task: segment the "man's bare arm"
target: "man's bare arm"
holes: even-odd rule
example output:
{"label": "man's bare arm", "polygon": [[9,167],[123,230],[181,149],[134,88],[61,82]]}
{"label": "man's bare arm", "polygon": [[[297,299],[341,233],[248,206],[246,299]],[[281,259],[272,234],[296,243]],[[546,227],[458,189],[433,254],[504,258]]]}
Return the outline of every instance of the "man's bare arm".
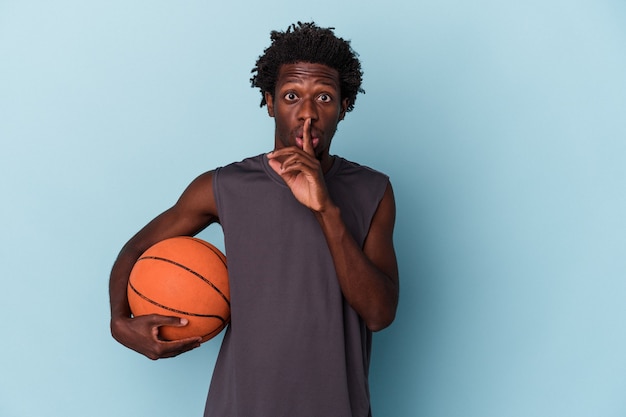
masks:
{"label": "man's bare arm", "polygon": [[187,323],[177,317],[154,315],[132,318],[127,296],[127,288],[130,272],[135,262],[144,251],[157,242],[175,236],[193,236],[217,220],[217,211],[212,188],[212,171],[198,177],[188,186],[174,206],[162,213],[144,227],[124,245],[112,268],[109,285],[111,312],[111,331],[114,338],[122,344],[152,359],[171,357],[199,346],[201,338],[191,338],[174,341],[163,341],[158,338],[159,327],[165,325],[181,326]]}
{"label": "man's bare arm", "polygon": [[346,299],[371,330],[378,331],[388,326],[394,320],[399,296],[399,283],[397,263],[393,243],[393,232],[395,220],[395,203],[392,188],[389,184],[373,218],[363,248],[359,247],[347,229],[339,210],[330,197],[326,188],[320,163],[315,157],[310,134],[311,121],[308,119],[303,130],[303,148],[293,147],[281,148],[268,154],[269,164],[285,181],[298,201],[313,211],[321,225],[331,253],[341,289]]}
{"label": "man's bare arm", "polygon": [[344,297],[363,319],[370,330],[375,331],[382,330],[394,321],[399,295],[399,282],[397,262],[393,242],[393,231],[395,219],[395,205],[392,188],[389,184],[374,216],[363,248],[359,247],[342,220],[339,209],[335,206],[316,214],[326,238]]}

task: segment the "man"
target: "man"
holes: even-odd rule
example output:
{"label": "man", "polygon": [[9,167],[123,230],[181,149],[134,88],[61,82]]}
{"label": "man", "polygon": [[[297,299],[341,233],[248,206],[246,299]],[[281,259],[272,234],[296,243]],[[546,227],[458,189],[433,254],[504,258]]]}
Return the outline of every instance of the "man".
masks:
{"label": "man", "polygon": [[364,417],[371,416],[368,383],[368,374],[372,331],[382,330],[394,320],[398,298],[398,272],[393,243],[395,204],[391,186],[386,175],[330,154],[330,145],[338,124],[353,107],[361,82],[361,66],[348,42],[336,37],[331,29],[318,28],[314,23],[297,23],[284,32],[271,32],[272,43],[258,60],[251,83],[262,91],[261,105],[267,105],[269,115],[275,119],[274,150],[200,175],[189,185],[175,205],[151,221],[124,246],[113,267],[110,280],[111,332],[118,342],[152,359],[171,357],[199,346],[199,337],[167,342],[159,339],[159,326],[185,326],[187,321],[175,317],[153,316],[131,317],[126,294],[129,273],[140,254],[155,242],[178,235],[194,235],[215,221],[223,227],[226,255],[228,259],[231,300],[231,323],[227,329],[213,375],[204,416],[236,417]]}

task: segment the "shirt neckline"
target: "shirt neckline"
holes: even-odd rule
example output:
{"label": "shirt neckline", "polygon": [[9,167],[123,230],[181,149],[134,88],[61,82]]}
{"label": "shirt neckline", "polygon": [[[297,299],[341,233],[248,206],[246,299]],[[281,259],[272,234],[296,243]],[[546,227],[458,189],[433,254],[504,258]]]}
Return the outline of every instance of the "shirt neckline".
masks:
{"label": "shirt neckline", "polygon": [[[269,165],[268,159],[265,153],[258,156],[261,160],[262,165],[265,172],[272,180],[282,186],[287,187],[287,185],[284,181],[281,176],[276,173]],[[334,176],[338,171],[343,162],[343,158],[337,156],[333,156],[333,163],[329,170],[324,174],[324,178],[326,182]]]}

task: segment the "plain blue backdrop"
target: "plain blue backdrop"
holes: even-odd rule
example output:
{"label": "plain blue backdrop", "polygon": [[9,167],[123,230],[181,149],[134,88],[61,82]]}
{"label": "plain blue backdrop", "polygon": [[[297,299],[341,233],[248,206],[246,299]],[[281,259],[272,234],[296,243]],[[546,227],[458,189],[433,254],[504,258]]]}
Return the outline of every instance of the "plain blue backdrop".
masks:
{"label": "plain blue backdrop", "polygon": [[[401,274],[401,300],[395,324],[376,335],[370,376],[374,416],[475,417],[625,417],[626,405],[626,3],[619,0],[464,1],[448,0],[215,2],[203,1],[60,1],[0,0],[0,240],[1,292],[0,416],[7,417],[201,416],[220,338],[178,358],[153,362],[117,344],[109,335],[108,272],[122,244],[150,219],[173,204],[186,185],[203,171],[272,149],[273,122],[259,106],[260,94],[249,87],[250,69],[269,42],[269,31],[311,19],[350,40],[362,59],[366,92],[341,124],[333,145],[333,152],[390,174],[395,189],[398,211],[395,239]],[[211,227],[201,235],[222,248],[220,227]]]}

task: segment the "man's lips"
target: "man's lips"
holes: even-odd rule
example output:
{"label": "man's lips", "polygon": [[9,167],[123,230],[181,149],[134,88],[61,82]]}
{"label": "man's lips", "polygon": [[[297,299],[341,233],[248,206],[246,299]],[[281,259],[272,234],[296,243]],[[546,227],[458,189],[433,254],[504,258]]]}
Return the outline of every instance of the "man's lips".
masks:
{"label": "man's lips", "polygon": [[[296,137],[295,142],[296,140],[296,144],[299,148],[303,149],[304,145],[304,141],[302,137]],[[312,147],[315,148],[318,146],[319,142],[319,138],[317,137],[312,137],[311,140]]]}
{"label": "man's lips", "polygon": [[[302,149],[304,144],[304,130],[302,126],[296,129],[294,133],[296,145]],[[321,132],[316,129],[311,129],[310,131],[311,143],[313,148],[315,148],[319,145],[320,141]]]}

